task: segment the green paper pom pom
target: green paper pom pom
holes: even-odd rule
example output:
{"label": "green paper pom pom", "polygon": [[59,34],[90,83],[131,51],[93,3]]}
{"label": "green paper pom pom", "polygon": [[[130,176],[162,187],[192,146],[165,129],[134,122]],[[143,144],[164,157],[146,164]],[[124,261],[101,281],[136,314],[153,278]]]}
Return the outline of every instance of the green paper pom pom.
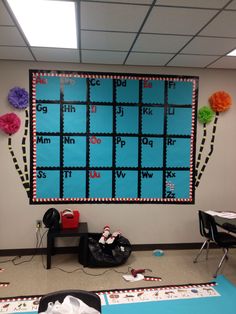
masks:
{"label": "green paper pom pom", "polygon": [[214,114],[214,112],[211,108],[207,106],[204,106],[198,110],[198,118],[200,123],[205,124],[209,123],[213,120],[215,112]]}

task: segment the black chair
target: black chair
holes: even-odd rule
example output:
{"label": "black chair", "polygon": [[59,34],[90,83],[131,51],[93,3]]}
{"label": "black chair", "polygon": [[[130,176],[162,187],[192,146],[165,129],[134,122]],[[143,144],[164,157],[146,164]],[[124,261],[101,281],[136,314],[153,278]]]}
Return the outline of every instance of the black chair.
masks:
{"label": "black chair", "polygon": [[224,253],[216,270],[216,271],[213,276],[214,278],[217,277],[218,272],[221,267],[226,259],[228,259],[228,254],[229,248],[235,247],[236,245],[236,237],[235,237],[230,234],[226,232],[219,232],[214,217],[210,215],[203,211],[199,211],[199,219],[200,233],[203,237],[207,238],[206,239],[201,248],[199,252],[194,260],[194,263],[196,263],[198,258],[202,252],[207,243],[207,247],[206,260],[208,257],[209,244],[211,241],[213,242],[223,249]]}
{"label": "black chair", "polygon": [[193,262],[196,263],[198,258],[201,254],[206,245],[207,247],[206,256],[206,260],[208,259],[209,245],[211,241],[213,241],[211,234],[210,226],[209,225],[207,221],[207,217],[208,215],[202,211],[200,211],[198,212],[199,216],[199,227],[201,236],[205,238],[205,240],[199,252],[195,258]]}
{"label": "black chair", "polygon": [[98,295],[94,293],[86,291],[80,290],[61,290],[63,291],[58,291],[46,294],[40,299],[39,304],[38,313],[44,312],[47,310],[49,301],[50,302],[54,303],[58,300],[61,304],[62,303],[65,297],[69,295],[70,295],[79,299],[89,306],[92,307],[101,313],[101,301]]}

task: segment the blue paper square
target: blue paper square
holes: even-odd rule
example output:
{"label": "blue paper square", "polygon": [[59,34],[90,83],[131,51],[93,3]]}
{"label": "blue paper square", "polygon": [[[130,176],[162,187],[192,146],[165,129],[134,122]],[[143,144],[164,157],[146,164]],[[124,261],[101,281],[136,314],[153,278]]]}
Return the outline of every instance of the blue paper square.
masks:
{"label": "blue paper square", "polygon": [[170,110],[171,114],[167,114],[167,134],[177,135],[191,135],[192,127],[192,109],[190,108],[170,108]]}
{"label": "blue paper square", "polygon": [[190,171],[188,170],[184,171],[180,170],[176,171],[172,170],[171,172],[169,171],[166,172],[166,193],[165,197],[170,198],[188,198],[191,196],[190,193]]}
{"label": "blue paper square", "polygon": [[[113,129],[113,107],[111,106],[107,106],[97,105],[96,107],[92,106],[89,107],[91,107],[90,112],[90,132],[93,133],[99,132],[100,133],[112,133]],[[96,109],[91,109],[94,108]]]}
{"label": "blue paper square", "polygon": [[142,170],[141,173],[141,197],[144,198],[162,198],[163,196],[163,173],[162,171]]}
{"label": "blue paper square", "polygon": [[56,170],[38,170],[37,173],[36,185],[37,185],[36,197],[39,198],[56,198],[60,197],[60,179],[59,181],[60,175],[60,171]]}
{"label": "blue paper square", "polygon": [[136,106],[117,106],[116,109],[116,129],[117,133],[132,133],[137,134],[139,129],[139,108]]}
{"label": "blue paper square", "polygon": [[37,167],[56,167],[60,166],[60,137],[58,136],[37,136],[36,142],[37,144],[37,150],[36,148],[37,154],[37,160],[36,158]]}
{"label": "blue paper square", "polygon": [[86,165],[86,138],[81,136],[64,136],[63,138],[64,158],[64,167],[69,167],[71,166],[76,167],[85,167]]}
{"label": "blue paper square", "polygon": [[167,138],[167,150],[166,148],[167,161],[166,163],[167,167],[190,167],[190,139],[188,138]]}
{"label": "blue paper square", "polygon": [[90,101],[93,102],[112,102],[113,100],[113,83],[111,79],[90,79]]}
{"label": "blue paper square", "polygon": [[86,78],[80,78],[64,77],[66,78],[61,78],[63,86],[64,86],[64,101],[86,101],[87,94],[86,93]]}
{"label": "blue paper square", "polygon": [[66,106],[72,106],[71,109],[71,111],[64,111],[64,132],[75,133],[85,133],[86,131],[86,122],[87,120],[86,109],[87,111],[86,106],[85,104],[81,104],[77,105],[63,105]]}
{"label": "blue paper square", "polygon": [[128,80],[116,80],[116,102],[119,103],[138,103],[139,101],[139,81],[137,80],[132,80],[126,79]]}
{"label": "blue paper square", "polygon": [[118,170],[117,170],[115,174],[116,182],[116,191],[115,195],[118,199],[119,197],[124,198],[136,198],[137,196],[137,184],[138,172],[136,171],[132,171],[122,170],[122,172]]}
{"label": "blue paper square", "polygon": [[141,141],[142,143],[142,167],[163,167],[163,138],[146,137],[142,137]]}
{"label": "blue paper square", "polygon": [[116,166],[119,167],[137,167],[138,165],[138,138],[136,137],[127,137],[123,136],[121,137],[116,137]]}
{"label": "blue paper square", "polygon": [[[93,167],[102,167],[100,166],[107,167],[111,167],[112,165],[112,137],[106,136],[98,136],[100,137],[90,137],[90,166]],[[92,139],[96,138],[97,142]]]}
{"label": "blue paper square", "polygon": [[58,104],[47,104],[37,103],[36,108],[36,131],[39,132],[59,132],[60,130],[60,105]]}
{"label": "blue paper square", "polygon": [[63,184],[64,182],[63,196],[66,198],[85,198],[86,196],[86,171],[76,170],[70,170],[66,172],[64,170],[64,175]]}
{"label": "blue paper square", "polygon": [[158,80],[144,80],[142,84],[142,102],[145,104],[164,104],[164,89],[165,85],[164,81]]}
{"label": "blue paper square", "polygon": [[111,185],[112,179],[112,171],[106,170],[90,170],[89,175],[89,197],[92,198],[111,198],[112,196],[112,183]]}
{"label": "blue paper square", "polygon": [[145,107],[145,105],[142,109],[142,134],[163,134],[164,128],[164,108],[156,107]]}
{"label": "blue paper square", "polygon": [[192,104],[193,84],[192,82],[171,81],[170,81],[168,83],[168,104],[183,105],[188,105]]}
{"label": "blue paper square", "polygon": [[[55,77],[43,76],[36,80],[36,96],[37,100],[60,100],[60,79],[59,77]],[[41,79],[41,84],[40,82]]]}

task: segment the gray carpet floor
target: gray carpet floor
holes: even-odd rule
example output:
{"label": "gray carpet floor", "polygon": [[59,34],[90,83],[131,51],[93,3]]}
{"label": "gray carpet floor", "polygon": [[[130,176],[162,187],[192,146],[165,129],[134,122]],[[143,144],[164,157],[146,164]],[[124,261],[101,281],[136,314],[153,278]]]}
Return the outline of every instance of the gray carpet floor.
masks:
{"label": "gray carpet floor", "polygon": [[[6,287],[0,287],[0,297],[20,296],[29,295],[41,295],[53,291],[67,289],[102,290],[157,286],[164,285],[207,282],[213,280],[213,274],[223,253],[221,249],[211,249],[209,253],[209,257],[206,262],[204,253],[196,264],[192,262],[198,251],[196,250],[172,250],[164,251],[164,255],[160,257],[154,256],[152,251],[136,251],[132,253],[125,265],[114,268],[86,268],[78,263],[78,256],[74,254],[57,254],[52,257],[52,267],[49,271],[45,269],[46,257],[38,255],[33,258],[29,256],[24,256],[14,261],[20,265],[14,265],[11,261],[3,262],[12,259],[12,257],[0,257],[0,268],[4,268],[4,272],[0,272],[0,281],[11,283]],[[225,275],[230,281],[236,285],[236,249],[231,249],[228,260],[224,265],[219,274]],[[128,282],[123,279],[123,274],[130,274],[130,268],[137,269],[146,269],[145,276],[152,276],[161,277],[162,281],[157,282],[147,281]]]}

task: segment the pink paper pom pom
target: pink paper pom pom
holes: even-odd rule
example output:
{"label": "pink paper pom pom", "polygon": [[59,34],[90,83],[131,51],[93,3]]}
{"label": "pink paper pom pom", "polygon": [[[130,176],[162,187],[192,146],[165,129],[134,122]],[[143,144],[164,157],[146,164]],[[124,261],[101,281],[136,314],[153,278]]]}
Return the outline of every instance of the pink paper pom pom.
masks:
{"label": "pink paper pom pom", "polygon": [[21,123],[21,121],[19,117],[14,113],[8,113],[1,116],[0,117],[0,130],[1,130],[7,134],[11,135],[15,133],[19,130]]}

